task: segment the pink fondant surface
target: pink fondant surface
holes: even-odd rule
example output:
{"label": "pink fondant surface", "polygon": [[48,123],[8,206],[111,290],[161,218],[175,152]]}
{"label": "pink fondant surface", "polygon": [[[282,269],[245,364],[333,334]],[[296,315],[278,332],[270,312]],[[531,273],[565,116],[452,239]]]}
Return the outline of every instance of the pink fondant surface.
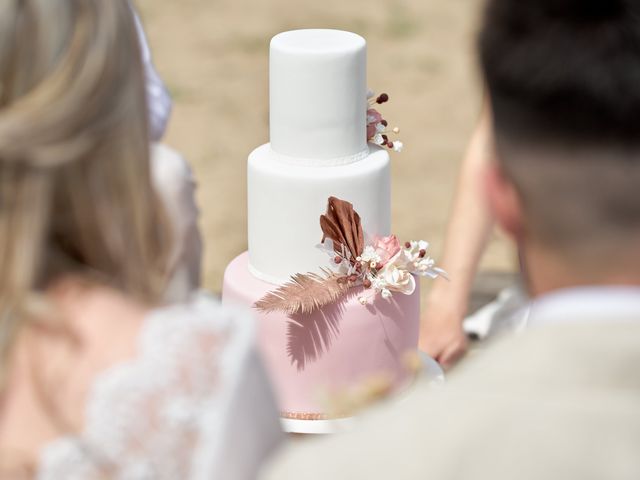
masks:
{"label": "pink fondant surface", "polygon": [[[341,303],[313,314],[288,316],[282,313],[263,314],[254,309],[258,322],[258,341],[260,350],[276,391],[282,413],[325,413],[324,404],[327,395],[339,393],[373,377],[384,375],[393,379],[396,386],[404,385],[409,375],[405,362],[406,354],[417,350],[419,326],[419,290],[409,296],[396,293],[390,301],[378,298],[371,305],[363,306],[358,301],[359,289],[354,288],[347,299]],[[225,272],[223,291],[223,303],[251,306],[267,292],[277,287],[257,279],[248,270],[248,256],[245,252],[232,261]]]}

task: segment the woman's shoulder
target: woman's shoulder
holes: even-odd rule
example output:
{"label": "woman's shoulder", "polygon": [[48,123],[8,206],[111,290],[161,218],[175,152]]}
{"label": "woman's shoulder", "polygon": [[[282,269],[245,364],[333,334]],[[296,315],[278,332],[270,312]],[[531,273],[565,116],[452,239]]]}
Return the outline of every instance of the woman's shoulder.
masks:
{"label": "woman's shoulder", "polygon": [[[194,293],[186,301],[151,308],[140,304],[121,293],[106,289],[98,289],[85,292],[83,296],[62,300],[63,314],[68,320],[70,330],[85,346],[85,351],[93,356],[105,355],[105,358],[94,358],[100,363],[114,362],[137,356],[151,349],[158,350],[175,349],[186,343],[197,343],[199,338],[214,336],[218,338],[218,342],[237,347],[252,345],[254,338],[254,323],[250,312],[225,306],[214,296],[204,291]],[[100,347],[108,344],[108,349]]]}
{"label": "woman's shoulder", "polygon": [[[86,471],[93,472],[96,467],[93,458],[85,452],[100,451],[100,457],[114,464],[121,471],[153,471],[159,474],[152,478],[188,478],[187,469],[196,444],[204,449],[211,447],[209,439],[220,437],[230,405],[242,389],[241,385],[248,369],[254,368],[255,357],[253,324],[249,313],[223,306],[217,299],[205,293],[198,293],[186,302],[153,309],[145,314],[138,333],[136,354],[127,360],[116,362],[94,377],[90,394],[86,397],[84,427],[79,437],[66,437],[52,444],[43,452],[41,467],[46,474],[43,478],[68,478],[68,472]],[[130,445],[136,445],[136,456],[131,456],[129,450]]]}
{"label": "woman's shoulder", "polygon": [[222,304],[218,297],[206,291],[202,290],[190,295],[185,301],[161,306],[151,310],[148,315],[150,321],[152,322],[159,317],[177,319],[182,319],[184,323],[190,324],[193,327],[210,325],[216,328],[225,329],[237,328],[241,331],[251,330],[252,325],[251,314],[247,311],[233,307],[230,307]]}
{"label": "woman's shoulder", "polygon": [[192,295],[187,301],[158,308],[150,311],[146,317],[140,333],[141,349],[150,348],[166,349],[171,348],[179,348],[183,343],[185,347],[203,346],[203,338],[215,338],[219,347],[223,346],[233,349],[248,349],[253,345],[255,336],[253,317],[248,311],[224,306],[216,297],[206,292],[202,291]]}
{"label": "woman's shoulder", "polygon": [[[112,401],[127,384],[133,384],[137,391],[141,385],[151,389],[159,386],[150,380],[168,378],[178,371],[207,376],[214,370],[224,370],[225,375],[217,379],[218,383],[227,381],[236,369],[241,369],[254,352],[255,336],[253,319],[250,312],[223,306],[217,298],[205,292],[195,293],[185,302],[151,308],[137,302],[119,292],[108,289],[96,288],[73,293],[58,295],[56,303],[65,322],[64,336],[50,335],[45,330],[34,343],[24,346],[30,351],[36,350],[48,358],[59,358],[55,369],[45,375],[60,386],[56,395],[62,404],[70,406],[74,412],[81,412],[89,399],[98,390],[103,390],[98,396]],[[190,387],[177,382],[172,386],[177,389]],[[56,379],[62,376],[65,382],[59,383]]]}
{"label": "woman's shoulder", "polygon": [[[247,312],[223,306],[216,298],[204,292],[195,294],[186,302],[153,309],[146,313],[136,339],[137,345],[135,355],[128,360],[116,364],[99,379],[97,386],[115,383],[123,385],[131,383],[139,387],[143,386],[153,389],[159,386],[155,380],[160,378],[163,388],[172,383],[171,391],[187,391],[193,388],[191,381],[186,381],[177,372],[192,375],[191,380],[199,376],[210,377],[219,386],[231,372],[254,352],[254,329],[251,315]],[[214,375],[216,371],[225,372],[223,376]]]}

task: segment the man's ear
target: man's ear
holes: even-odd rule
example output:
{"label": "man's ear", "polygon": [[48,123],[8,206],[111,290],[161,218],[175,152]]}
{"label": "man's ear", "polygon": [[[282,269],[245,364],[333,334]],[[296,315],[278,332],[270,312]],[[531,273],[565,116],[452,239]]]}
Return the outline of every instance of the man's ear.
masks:
{"label": "man's ear", "polygon": [[503,170],[497,162],[492,162],[486,167],[485,174],[485,188],[489,205],[495,219],[502,229],[514,240],[519,243],[524,235],[524,218],[521,198],[517,190],[514,185],[505,174]]}

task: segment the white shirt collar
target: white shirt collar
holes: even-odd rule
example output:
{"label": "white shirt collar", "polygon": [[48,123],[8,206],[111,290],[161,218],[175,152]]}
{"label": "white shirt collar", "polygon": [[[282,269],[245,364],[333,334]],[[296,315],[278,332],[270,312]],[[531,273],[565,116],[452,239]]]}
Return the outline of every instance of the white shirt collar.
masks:
{"label": "white shirt collar", "polygon": [[542,296],[531,302],[527,325],[531,327],[551,324],[568,323],[630,322],[640,322],[640,287],[624,286],[593,286],[591,287],[581,287],[559,290]]}

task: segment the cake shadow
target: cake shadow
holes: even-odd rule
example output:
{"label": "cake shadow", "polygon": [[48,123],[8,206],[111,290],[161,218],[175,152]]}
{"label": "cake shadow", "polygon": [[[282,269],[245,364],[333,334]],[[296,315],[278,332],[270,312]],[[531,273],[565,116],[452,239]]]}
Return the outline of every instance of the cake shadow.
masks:
{"label": "cake shadow", "polygon": [[346,311],[345,304],[357,295],[358,289],[351,289],[347,295],[339,302],[322,308],[311,314],[298,314],[290,315],[287,327],[287,354],[291,361],[298,371],[304,370],[308,363],[312,363],[319,359],[330,349],[333,342],[340,333],[340,323]]}
{"label": "cake shadow", "polygon": [[390,338],[387,330],[386,321],[389,319],[393,319],[394,323],[399,325],[403,320],[403,316],[401,308],[397,304],[396,300],[392,298],[391,300],[383,300],[379,301],[374,305],[370,304],[366,307],[372,314],[376,314],[382,328],[385,334],[385,345],[393,357],[397,357],[399,353]]}

